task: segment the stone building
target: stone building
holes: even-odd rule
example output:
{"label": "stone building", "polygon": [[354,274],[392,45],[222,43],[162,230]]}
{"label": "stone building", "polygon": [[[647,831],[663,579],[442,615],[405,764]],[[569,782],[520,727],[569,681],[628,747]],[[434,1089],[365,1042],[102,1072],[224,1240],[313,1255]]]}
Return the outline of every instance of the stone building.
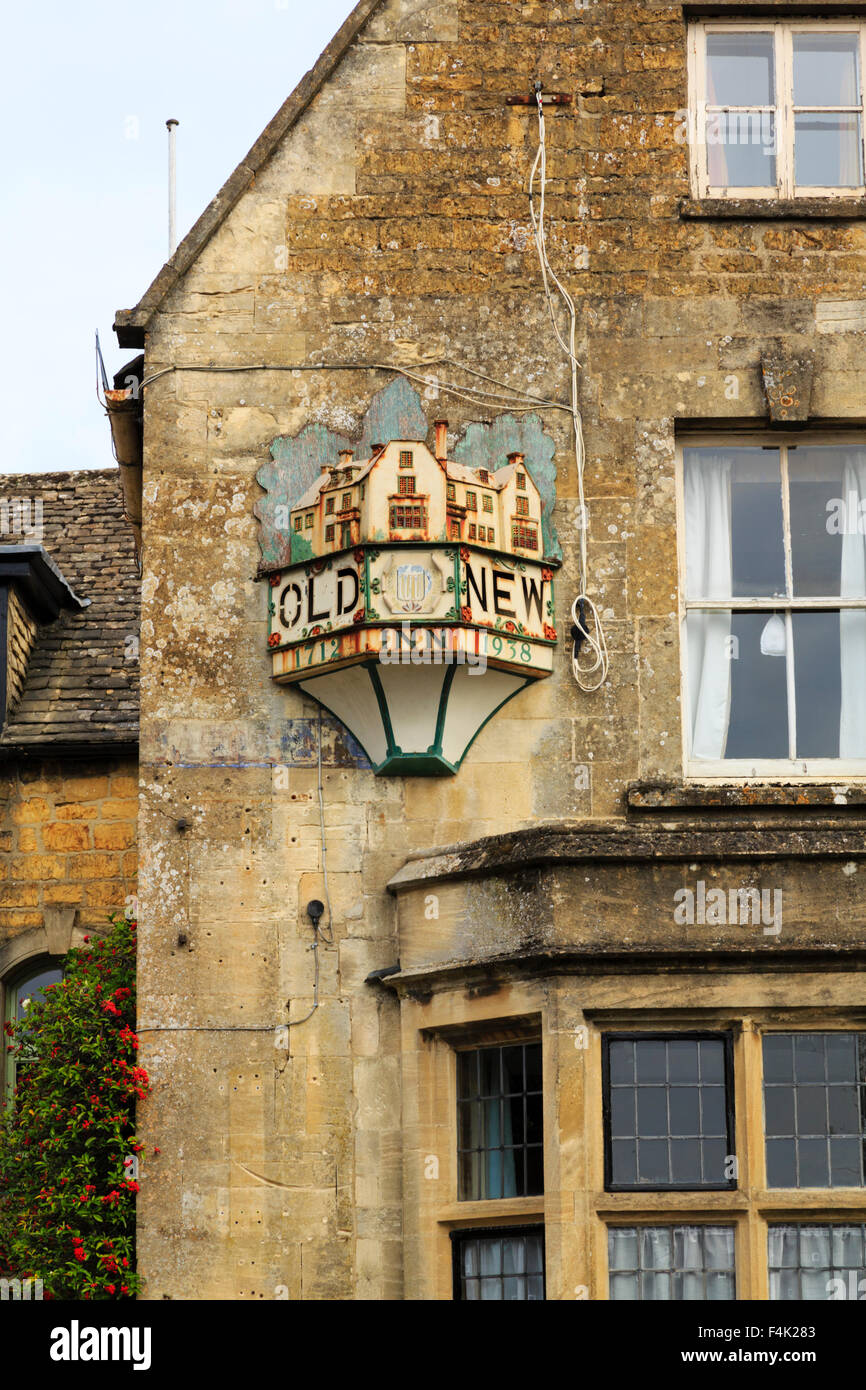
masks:
{"label": "stone building", "polygon": [[[142,1119],[160,1154],[143,1169],[138,1248],[149,1299],[844,1298],[866,1272],[864,893],[866,424],[862,20],[831,0],[586,0],[362,0],[137,305],[116,318],[120,346],[144,352],[140,1034],[155,1090]],[[487,719],[452,776],[377,775],[349,732],[303,688],[274,682],[267,643],[270,576],[292,562],[290,513],[328,461],[395,439],[434,447],[434,421],[448,416],[448,459],[495,474],[520,452],[541,499],[542,556],[558,563],[553,666]],[[559,336],[553,332],[526,195],[532,173],[551,268],[576,305],[577,419],[572,414],[568,308],[548,275]],[[594,635],[592,601],[605,631],[609,668],[582,644],[572,671],[572,604]],[[423,688],[393,681],[394,707]]]}
{"label": "stone building", "polygon": [[[12,1021],[33,989],[60,976],[63,955],[89,931],[104,930],[109,914],[126,910],[134,899],[136,879],[139,582],[132,535],[124,520],[117,469],[0,476],[0,804],[2,808],[0,878],[0,985],[4,1020]],[[11,1084],[11,1062],[7,1059],[4,1089]]]}

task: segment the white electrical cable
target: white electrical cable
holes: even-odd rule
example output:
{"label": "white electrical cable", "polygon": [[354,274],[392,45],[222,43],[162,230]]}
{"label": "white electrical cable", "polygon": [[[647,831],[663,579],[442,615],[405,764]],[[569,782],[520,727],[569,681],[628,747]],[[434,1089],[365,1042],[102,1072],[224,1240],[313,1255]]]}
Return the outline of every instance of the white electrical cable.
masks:
{"label": "white electrical cable", "polygon": [[[585,448],[579,403],[578,372],[581,366],[575,352],[577,317],[574,301],[553,270],[547,253],[545,225],[545,208],[547,161],[545,123],[540,85],[536,84],[539,125],[539,146],[529,179],[529,210],[550,318],[556,340],[569,361],[571,373],[571,407],[577,475],[578,480],[581,590],[572,607],[572,620],[589,649],[591,661],[582,664],[579,656],[572,656],[573,673],[578,686],[588,694],[598,690],[607,678],[609,667],[607,644],[600,615],[594,603],[587,593],[587,514],[584,492]],[[556,289],[569,319],[568,340],[564,338],[557,321],[555,299],[550,287],[551,281]],[[534,194],[536,178],[539,184],[539,207],[536,213]],[[588,612],[595,635],[586,619]]]}

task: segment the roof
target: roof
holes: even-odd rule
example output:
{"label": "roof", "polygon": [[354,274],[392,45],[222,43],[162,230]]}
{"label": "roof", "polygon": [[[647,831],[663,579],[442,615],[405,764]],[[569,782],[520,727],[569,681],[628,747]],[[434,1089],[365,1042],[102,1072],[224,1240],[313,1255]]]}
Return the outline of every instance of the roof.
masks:
{"label": "roof", "polygon": [[151,318],[169,292],[183,276],[238,202],[289,130],[293,127],[328,80],[363,26],[385,0],[358,0],[357,4],[312,68],[303,78],[160,271],[135,308],[116,311],[114,327],[121,348],[144,348],[144,334]]}
{"label": "roof", "polygon": [[[22,696],[0,734],[0,750],[25,748],[56,753],[81,748],[83,752],[137,744],[138,735],[138,650],[140,587],[132,533],[125,520],[117,468],[76,472],[0,475],[0,497],[42,501],[42,547],[76,599],[87,607],[67,603],[53,621],[41,622],[30,657]],[[21,545],[3,545],[0,535],[0,563],[21,551]]]}

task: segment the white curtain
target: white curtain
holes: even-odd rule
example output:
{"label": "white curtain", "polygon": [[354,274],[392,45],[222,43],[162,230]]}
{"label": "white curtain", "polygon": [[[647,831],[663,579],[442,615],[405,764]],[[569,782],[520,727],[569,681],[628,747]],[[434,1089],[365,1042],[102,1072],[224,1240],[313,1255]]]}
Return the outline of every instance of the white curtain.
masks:
{"label": "white curtain", "polygon": [[[840,615],[841,704],[839,758],[866,758],[866,610],[843,610]],[[866,525],[866,451],[852,452],[846,456],[843,472],[844,527],[842,547],[840,596],[844,598],[866,598],[866,536],[858,527]]]}
{"label": "white curtain", "polygon": [[[686,597],[720,599],[732,597],[731,503],[731,457],[702,453],[699,460],[687,461],[684,480],[687,568]],[[731,657],[731,613],[690,610],[687,619],[688,683],[690,705],[691,755],[696,758],[718,760],[724,757],[730,713]]]}

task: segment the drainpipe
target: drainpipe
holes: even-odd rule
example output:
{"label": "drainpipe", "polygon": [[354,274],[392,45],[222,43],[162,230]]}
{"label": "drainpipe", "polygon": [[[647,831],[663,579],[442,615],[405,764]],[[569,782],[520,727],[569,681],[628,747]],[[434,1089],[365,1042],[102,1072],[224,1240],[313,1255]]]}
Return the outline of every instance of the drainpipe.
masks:
{"label": "drainpipe", "polygon": [[115,455],[119,466],[125,518],[133,531],[137,560],[141,568],[143,443],[141,402],[136,384],[123,389],[104,391],[104,400],[109,419]]}

